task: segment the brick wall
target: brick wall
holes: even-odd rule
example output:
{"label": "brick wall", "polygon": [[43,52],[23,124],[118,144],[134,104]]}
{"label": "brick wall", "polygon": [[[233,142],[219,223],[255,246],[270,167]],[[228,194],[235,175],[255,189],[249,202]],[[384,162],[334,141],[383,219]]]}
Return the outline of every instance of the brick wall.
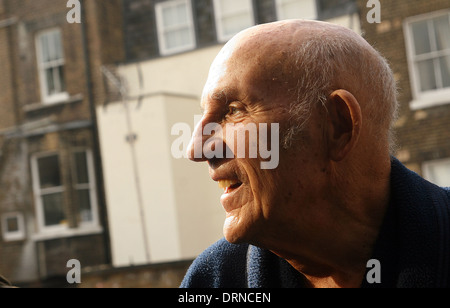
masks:
{"label": "brick wall", "polygon": [[33,120],[51,114],[57,116],[57,122],[67,122],[76,119],[88,119],[90,116],[87,104],[76,104],[68,108],[51,108],[43,110],[30,112],[24,112],[24,106],[41,103],[40,83],[37,62],[35,38],[40,31],[52,28],[60,28],[64,44],[65,70],[65,76],[67,91],[71,96],[80,95],[85,95],[85,76],[81,29],[80,25],[67,23],[66,18],[67,10],[66,5],[67,1],[61,0],[55,1],[43,0],[41,1],[27,1],[25,6],[23,1],[7,1],[9,15],[18,17],[18,23],[10,29],[11,35],[10,51],[14,56],[11,64],[16,73],[14,86],[17,94],[16,103],[21,113],[21,121]]}
{"label": "brick wall", "polygon": [[[102,75],[100,69],[101,65],[123,61],[122,10],[121,0],[93,0],[81,1],[83,8],[82,24],[69,24],[66,19],[68,10],[66,0],[44,0],[34,1],[0,0],[0,21],[14,16],[16,22],[7,27],[0,27],[0,66],[3,70],[0,76],[0,107],[3,111],[0,115],[0,182],[2,189],[0,193],[0,218],[5,213],[18,211],[24,215],[26,227],[26,239],[7,243],[0,238],[0,272],[17,284],[45,279],[66,273],[65,264],[69,258],[78,258],[87,266],[109,263],[109,253],[106,216],[102,193],[101,161],[96,142],[95,120],[91,104],[102,104],[106,96]],[[65,209],[70,228],[78,227],[75,193],[72,189],[74,180],[71,154],[74,149],[80,147],[92,150],[96,168],[97,190],[99,212],[103,233],[65,238],[36,239],[37,227],[30,163],[31,158],[34,154],[54,151],[60,155],[61,175],[65,185],[64,198]],[[39,32],[51,28],[61,29],[65,63],[64,77],[70,100],[47,106],[42,103],[35,38]],[[85,30],[87,43],[84,45],[83,26]],[[14,130],[14,126],[21,126],[23,130]]]}
{"label": "brick wall", "polygon": [[[123,0],[124,6],[124,29],[126,54],[129,61],[141,60],[158,57],[160,56],[159,49],[154,5],[165,0]],[[216,33],[216,29],[213,4],[213,0],[192,0],[192,6],[197,42],[197,48],[208,46],[218,43]],[[256,23],[263,23],[276,21],[275,0],[259,0],[253,2],[254,12]]]}
{"label": "brick wall", "polygon": [[414,0],[381,1],[381,24],[369,24],[365,18],[369,10],[366,6],[367,1],[360,0],[359,4],[361,12],[361,23],[365,38],[388,59],[394,72],[399,88],[400,116],[396,126],[398,149],[397,154],[398,158],[414,171],[422,173],[421,164],[426,161],[450,157],[450,104],[418,110],[411,110],[410,103],[413,99],[406,52],[403,22],[408,17],[450,8],[450,2],[446,0],[432,0],[428,1]]}
{"label": "brick wall", "polygon": [[[30,180],[28,170],[28,157],[26,153],[27,148],[27,144],[20,140],[8,140],[3,144],[0,162],[0,187],[3,187],[0,191],[0,218],[2,213],[13,213],[18,212],[24,214],[25,218],[34,212],[31,196],[31,189],[28,184]],[[26,240],[14,241],[5,241],[0,231],[0,271],[4,276],[14,278],[23,277],[21,270],[24,267],[28,253],[27,248],[28,248]],[[33,266],[33,262],[29,262],[26,266],[28,266],[28,278],[32,279],[37,277],[37,269]],[[34,226],[32,222],[25,226],[26,231],[32,231]],[[2,222],[0,222],[0,227],[2,227]]]}
{"label": "brick wall", "polygon": [[82,272],[81,277],[81,284],[77,287],[82,288],[178,288],[180,285],[192,260],[173,263],[161,264],[113,269],[114,268],[106,268],[102,269],[98,268],[89,268]]}
{"label": "brick wall", "polygon": [[[0,67],[2,68],[2,72],[0,75],[0,103],[3,111],[0,114],[0,130],[14,126],[16,121],[16,116],[13,102],[14,92],[12,83],[13,81],[13,68],[11,65],[11,53],[9,48],[10,40],[10,26],[0,26]],[[4,11],[4,4],[0,2],[0,20],[5,20],[8,18]]]}

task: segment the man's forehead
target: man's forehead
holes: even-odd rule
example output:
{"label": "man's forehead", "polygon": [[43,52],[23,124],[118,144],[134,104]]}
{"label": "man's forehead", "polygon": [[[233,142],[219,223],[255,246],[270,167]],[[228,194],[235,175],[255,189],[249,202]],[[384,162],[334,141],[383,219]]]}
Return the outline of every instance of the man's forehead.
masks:
{"label": "man's forehead", "polygon": [[227,42],[211,64],[209,75],[202,96],[201,108],[206,109],[206,103],[212,99],[219,100],[224,96],[230,95],[231,87],[240,87],[246,83],[264,87],[271,86],[272,90],[276,87],[290,86],[285,79],[289,76],[293,77],[293,62],[289,55],[293,55],[299,44],[316,30],[333,29],[334,26],[314,21],[296,21],[292,20],[260,25],[244,30]]}

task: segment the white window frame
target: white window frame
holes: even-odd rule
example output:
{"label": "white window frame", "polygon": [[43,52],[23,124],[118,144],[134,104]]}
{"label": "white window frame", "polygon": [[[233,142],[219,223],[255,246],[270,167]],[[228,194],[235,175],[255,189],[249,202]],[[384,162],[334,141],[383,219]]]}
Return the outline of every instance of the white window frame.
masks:
{"label": "white window frame", "polygon": [[[217,38],[219,42],[225,42],[232,38],[237,33],[231,34],[227,34],[229,35],[224,34],[224,31],[222,19],[225,17],[223,13],[219,8],[220,8],[220,1],[228,1],[226,0],[213,0],[214,11],[215,21],[217,33]],[[250,5],[250,11],[248,12],[251,19],[251,24],[253,25],[255,24],[255,20],[253,2],[252,0],[240,0],[243,1],[248,1]],[[241,13],[241,11],[235,11],[237,12],[232,12],[235,13]]]}
{"label": "white window frame", "polygon": [[[423,175],[424,178],[429,181],[433,183],[435,183],[433,177],[432,179],[432,174],[431,169],[436,166],[442,165],[444,163],[450,163],[450,158],[444,158],[446,159],[441,159],[424,162],[422,165]],[[448,184],[447,184],[444,186],[450,187],[450,183]],[[438,184],[442,186],[442,183],[438,183]]]}
{"label": "white window frame", "polygon": [[[26,236],[25,230],[25,226],[23,214],[18,212],[13,212],[15,213],[8,213],[3,215],[2,218],[2,229],[3,239],[6,241],[17,241],[24,240]],[[18,230],[16,231],[8,231],[7,226],[7,220],[11,218],[16,218],[17,220],[18,226]]]}
{"label": "white window frame", "polygon": [[[286,0],[276,0],[276,5],[277,19],[280,20],[288,19],[288,17],[284,16],[283,17],[282,11],[283,13],[282,6],[286,4]],[[315,0],[293,0],[296,1],[309,1],[313,8],[314,12],[314,16],[295,17],[298,18],[307,19],[316,20],[318,16],[317,5]],[[292,1],[287,0],[290,2]]]}
{"label": "white window frame", "polygon": [[[45,223],[44,207],[42,201],[42,195],[44,194],[59,193],[64,194],[65,190],[64,182],[61,186],[44,189],[41,189],[40,184],[39,176],[38,159],[46,157],[55,156],[61,157],[60,153],[56,152],[46,152],[33,155],[31,159],[32,178],[34,198],[36,207],[36,211],[39,233],[56,234],[63,231],[68,230],[68,224],[62,224],[51,226],[46,226]],[[61,181],[63,181],[61,174]],[[59,167],[61,171],[61,166],[59,166]]]}
{"label": "white window frame", "polygon": [[96,186],[95,172],[92,152],[90,149],[82,148],[75,148],[71,153],[73,158],[75,153],[84,152],[86,156],[87,168],[89,180],[89,183],[81,184],[76,184],[76,166],[75,161],[72,165],[73,175],[74,191],[77,191],[79,189],[89,189],[90,202],[92,215],[92,220],[89,222],[79,222],[79,228],[95,227],[99,226],[98,207],[97,201]]}
{"label": "white window frame", "polygon": [[[416,61],[418,61],[414,53],[415,51],[413,36],[411,27],[412,23],[428,20],[447,14],[450,20],[450,10],[442,10],[434,12],[406,18],[403,24],[408,64],[413,100],[410,104],[410,108],[414,110],[447,104],[450,104],[450,88],[445,88],[422,92],[420,89],[420,82],[419,73],[415,64]],[[444,55],[450,55],[450,50],[434,52],[436,55],[431,59]]]}
{"label": "white window frame", "polygon": [[[61,159],[61,153],[53,151],[35,154],[31,156],[32,183],[36,210],[38,233],[33,236],[34,240],[39,240],[73,236],[84,235],[103,232],[102,231],[99,220],[96,186],[94,163],[92,152],[92,150],[85,148],[75,148],[69,153],[73,155],[77,152],[85,152],[87,156],[87,165],[89,180],[89,184],[78,184],[74,183],[73,189],[89,188],[92,214],[92,221],[88,222],[79,222],[77,229],[70,229],[67,223],[53,226],[45,226],[44,209],[42,202],[42,189],[40,188],[38,168],[38,159],[56,155]],[[64,194],[66,187],[66,183],[62,182],[62,186],[44,189],[44,193],[53,193],[60,192]],[[73,171],[76,167],[74,161],[71,165]],[[74,172],[71,173],[75,176]]]}
{"label": "white window frame", "polygon": [[[156,19],[157,25],[157,29],[159,44],[159,48],[161,55],[170,55],[190,50],[195,49],[196,45],[196,37],[193,17],[191,0],[173,0],[157,3],[155,6]],[[169,7],[173,7],[184,3],[186,4],[187,10],[187,25],[181,25],[168,29],[164,28],[163,16],[162,15],[162,10]],[[178,28],[183,28],[188,26],[189,30],[190,39],[191,43],[183,46],[178,46],[174,48],[168,48],[167,43],[165,37],[165,33],[171,30],[175,30]]]}
{"label": "white window frame", "polygon": [[[51,104],[60,102],[68,100],[69,96],[67,92],[63,91],[53,94],[48,94],[48,86],[45,71],[50,67],[64,66],[65,65],[63,37],[60,28],[52,28],[40,32],[36,35],[35,42],[37,59],[38,69],[39,71],[40,87],[42,103],[45,104]],[[56,31],[61,37],[61,42],[62,58],[49,64],[44,64],[42,60],[43,57],[42,44],[41,38],[45,35],[47,35]],[[58,86],[61,87],[61,85]]]}

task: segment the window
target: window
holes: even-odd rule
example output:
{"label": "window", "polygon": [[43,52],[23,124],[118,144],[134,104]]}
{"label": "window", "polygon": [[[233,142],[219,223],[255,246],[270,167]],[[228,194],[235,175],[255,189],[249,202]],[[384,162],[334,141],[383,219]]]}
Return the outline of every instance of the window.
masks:
{"label": "window", "polygon": [[96,193],[91,151],[80,150],[73,153],[74,169],[74,188],[76,195],[76,200],[77,204],[75,208],[77,209],[77,220],[79,225],[97,224]]}
{"label": "window", "polygon": [[316,0],[276,0],[277,14],[279,20],[292,19],[317,19]]}
{"label": "window", "polygon": [[422,108],[446,103],[450,103],[450,11],[441,11],[423,16],[415,17],[406,20],[405,25],[405,36],[406,40],[410,74],[414,98],[414,100],[410,106],[414,109]]}
{"label": "window", "polygon": [[222,42],[229,40],[232,36],[245,29],[254,25],[255,21],[254,20],[253,9],[251,0],[214,0],[214,7],[218,40]]}
{"label": "window", "polygon": [[[82,149],[72,152],[70,161],[71,165],[70,171],[72,175],[72,181],[73,185],[70,191],[66,191],[71,187],[63,181],[61,170],[62,165],[58,154],[51,154],[37,155],[32,158],[32,175],[38,224],[40,233],[46,233],[59,232],[64,230],[68,230],[68,218],[75,217],[78,228],[98,226],[98,220],[95,183],[93,163],[91,151]],[[72,197],[68,201],[68,196]]]}
{"label": "window", "polygon": [[347,12],[351,11],[355,8],[356,2],[355,0],[317,0],[317,5],[320,12],[320,15],[332,15],[337,16]]}
{"label": "window", "polygon": [[66,91],[64,76],[64,56],[60,29],[53,29],[42,32],[38,35],[36,39],[38,64],[41,89],[41,95],[43,103],[53,103],[65,100],[69,97]]}
{"label": "window", "polygon": [[2,220],[2,227],[3,239],[6,241],[16,241],[25,239],[25,228],[23,216],[21,213],[12,213],[3,215]]}
{"label": "window", "polygon": [[423,164],[424,178],[437,185],[445,187],[450,187],[450,159],[445,159],[443,160],[439,160],[427,162]]}
{"label": "window", "polygon": [[32,162],[33,174],[33,185],[37,208],[37,214],[39,226],[42,231],[48,230],[65,228],[67,224],[64,201],[63,195],[64,193],[64,187],[61,176],[59,156],[56,154],[52,155],[35,157]]}
{"label": "window", "polygon": [[159,3],[155,5],[160,51],[162,55],[167,55],[188,50],[195,48],[196,43],[192,13],[190,0],[177,0],[173,1],[168,1]]}

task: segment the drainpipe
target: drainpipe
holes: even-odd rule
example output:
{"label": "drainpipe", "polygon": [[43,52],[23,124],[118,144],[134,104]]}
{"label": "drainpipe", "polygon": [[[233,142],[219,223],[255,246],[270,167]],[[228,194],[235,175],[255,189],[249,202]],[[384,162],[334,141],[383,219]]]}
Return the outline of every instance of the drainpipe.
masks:
{"label": "drainpipe", "polygon": [[86,19],[85,0],[81,0],[81,5],[82,23],[81,21],[82,35],[82,45],[85,62],[85,72],[86,86],[88,94],[88,100],[92,123],[92,132],[93,140],[96,181],[97,195],[99,203],[100,217],[104,232],[104,244],[106,263],[108,264],[112,264],[110,241],[109,226],[107,216],[107,208],[104,188],[103,169],[102,164],[100,142],[98,132],[98,125],[96,113],[96,109],[93,92],[91,63],[89,56],[89,48],[88,44]]}

